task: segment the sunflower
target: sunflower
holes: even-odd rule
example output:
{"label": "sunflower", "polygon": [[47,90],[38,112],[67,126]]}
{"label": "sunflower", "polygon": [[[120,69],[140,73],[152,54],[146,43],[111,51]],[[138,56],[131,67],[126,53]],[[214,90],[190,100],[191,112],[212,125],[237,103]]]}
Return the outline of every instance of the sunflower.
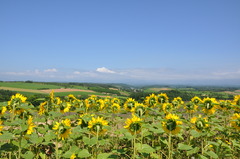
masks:
{"label": "sunflower", "polygon": [[0,135],[2,135],[1,132],[2,131],[4,126],[2,126],[3,121],[1,119],[0,122]]}
{"label": "sunflower", "polygon": [[171,112],[173,109],[173,104],[171,103],[164,103],[162,107],[163,110],[165,114],[167,114],[171,113]]}
{"label": "sunflower", "polygon": [[96,102],[95,106],[96,110],[103,110],[105,107],[104,100],[102,99],[98,99]]}
{"label": "sunflower", "polygon": [[26,134],[30,135],[31,134],[32,134],[34,130],[32,129],[35,127],[36,127],[32,121],[33,120],[32,116],[29,116],[28,120],[27,121],[28,128]]}
{"label": "sunflower", "polygon": [[94,114],[90,114],[86,113],[79,116],[81,117],[78,119],[78,121],[77,125],[81,125],[82,129],[84,127],[86,127],[88,126],[88,122],[92,119],[93,116],[94,118]]}
{"label": "sunflower", "polygon": [[221,100],[220,99],[218,108],[222,110],[230,110],[232,108],[232,104],[230,100]]}
{"label": "sunflower", "polygon": [[131,109],[135,107],[135,103],[136,103],[135,99],[129,98],[128,98],[124,104],[124,109],[127,111],[131,111]]}
{"label": "sunflower", "polygon": [[0,115],[2,115],[6,112],[7,108],[4,106],[0,108]]}
{"label": "sunflower", "polygon": [[209,126],[208,121],[206,117],[204,118],[203,119],[201,115],[197,116],[199,117],[195,117],[191,118],[190,122],[193,124],[194,124],[194,128],[199,132],[202,132],[206,130]]}
{"label": "sunflower", "polygon": [[133,114],[131,119],[129,118],[128,117],[125,123],[127,124],[123,127],[129,130],[128,131],[132,134],[139,133],[141,131],[142,123],[142,119]]}
{"label": "sunflower", "polygon": [[39,110],[38,114],[41,115],[45,113],[46,109],[45,110],[45,105],[47,105],[47,101],[46,101],[42,103],[41,103],[39,107],[40,107]]}
{"label": "sunflower", "polygon": [[70,159],[75,159],[76,157],[75,153],[73,153],[70,157]]}
{"label": "sunflower", "polygon": [[96,135],[100,135],[104,134],[107,130],[103,128],[108,125],[108,122],[105,120],[103,120],[103,117],[96,117],[98,118],[92,117],[92,121],[91,119],[88,123],[88,127],[93,134]]}
{"label": "sunflower", "polygon": [[151,95],[146,97],[145,100],[146,105],[151,108],[155,107],[157,103],[157,96],[155,94],[151,94]]}
{"label": "sunflower", "polygon": [[133,112],[137,117],[142,118],[145,114],[146,116],[147,110],[147,106],[142,103],[140,103],[136,102],[135,107],[134,106],[131,110],[132,114]]}
{"label": "sunflower", "polygon": [[8,100],[8,105],[17,104],[21,103],[25,103],[27,99],[28,98],[18,93],[16,94],[11,96],[11,98],[9,102]]}
{"label": "sunflower", "polygon": [[54,133],[58,135],[58,139],[62,139],[63,140],[67,138],[71,133],[71,123],[70,119],[64,119],[66,120],[62,120],[60,123],[58,122],[57,121],[53,127],[54,128],[52,129],[57,131]]}
{"label": "sunflower", "polygon": [[162,126],[164,131],[168,133],[173,134],[173,135],[179,133],[181,129],[182,128],[178,125],[182,125],[182,121],[180,121],[178,116],[174,114],[169,114],[165,117],[165,121],[162,122]]}
{"label": "sunflower", "polygon": [[198,106],[193,102],[189,102],[185,104],[184,109],[189,113],[193,113],[197,110]]}
{"label": "sunflower", "polygon": [[203,110],[206,114],[210,114],[210,115],[215,113],[217,104],[218,104],[215,98],[211,98],[207,97],[208,98],[204,98],[203,101]]}
{"label": "sunflower", "polygon": [[234,109],[237,110],[235,111],[239,113],[240,111],[240,95],[236,95],[235,97],[234,95],[234,99],[232,105],[233,103]]}
{"label": "sunflower", "polygon": [[115,103],[114,103],[111,105],[111,109],[113,113],[118,113],[119,112],[121,108],[119,104]]}
{"label": "sunflower", "polygon": [[172,103],[174,108],[181,108],[179,107],[185,103],[183,102],[181,97],[177,97],[173,99]]}
{"label": "sunflower", "polygon": [[54,90],[52,90],[49,95],[50,96],[50,100],[52,104],[54,101]]}
{"label": "sunflower", "polygon": [[62,103],[64,104],[60,106],[60,111],[61,113],[65,113],[70,111],[72,105],[70,104],[72,103],[67,102],[66,103]]}
{"label": "sunflower", "polygon": [[111,101],[112,105],[114,103],[120,104],[120,99],[117,98],[113,98]]}
{"label": "sunflower", "polygon": [[200,104],[201,102],[202,104],[202,101],[199,97],[195,96],[191,99],[191,103],[192,102],[196,105]]}
{"label": "sunflower", "polygon": [[161,104],[167,103],[169,98],[168,97],[166,93],[161,93],[157,95],[157,101],[160,105]]}
{"label": "sunflower", "polygon": [[240,131],[240,113],[235,113],[231,118],[231,126]]}

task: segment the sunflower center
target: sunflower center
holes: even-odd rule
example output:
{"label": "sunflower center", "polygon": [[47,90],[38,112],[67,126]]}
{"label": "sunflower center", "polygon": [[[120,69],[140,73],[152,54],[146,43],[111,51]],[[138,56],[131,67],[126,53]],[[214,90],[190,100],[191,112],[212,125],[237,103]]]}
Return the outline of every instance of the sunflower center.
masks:
{"label": "sunflower center", "polygon": [[141,128],[141,124],[136,122],[134,124],[133,122],[130,126],[130,130],[133,132],[136,132],[140,130]]}
{"label": "sunflower center", "polygon": [[170,131],[172,131],[176,129],[177,124],[175,120],[171,119],[169,119],[168,121],[167,119],[166,128]]}
{"label": "sunflower center", "polygon": [[211,102],[207,102],[206,105],[206,109],[211,109],[213,106]]}
{"label": "sunflower center", "polygon": [[205,123],[203,121],[199,120],[196,122],[196,128],[200,130],[201,130],[205,127]]}

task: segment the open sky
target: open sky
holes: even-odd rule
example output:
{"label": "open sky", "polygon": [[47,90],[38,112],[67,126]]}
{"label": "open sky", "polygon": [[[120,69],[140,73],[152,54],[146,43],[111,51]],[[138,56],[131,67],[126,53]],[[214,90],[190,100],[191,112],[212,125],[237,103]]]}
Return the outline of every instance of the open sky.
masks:
{"label": "open sky", "polygon": [[39,1],[27,0],[0,0],[0,80],[7,81],[27,80],[40,81],[73,82],[119,82],[133,84],[145,83],[152,84],[240,84],[240,0],[203,0],[199,1],[193,0],[149,0],[90,0],[86,1],[74,0],[43,0]]}

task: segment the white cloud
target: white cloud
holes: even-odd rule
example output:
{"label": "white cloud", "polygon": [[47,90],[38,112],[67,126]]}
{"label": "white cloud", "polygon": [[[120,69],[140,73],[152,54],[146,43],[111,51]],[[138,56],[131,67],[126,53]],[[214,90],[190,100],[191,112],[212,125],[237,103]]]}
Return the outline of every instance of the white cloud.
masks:
{"label": "white cloud", "polygon": [[53,68],[51,69],[47,69],[43,71],[45,72],[57,72],[57,69]]}
{"label": "white cloud", "polygon": [[97,68],[96,70],[97,72],[106,73],[116,73],[116,72],[108,69],[104,67],[100,67],[102,68]]}
{"label": "white cloud", "polygon": [[74,71],[73,74],[77,75],[82,74],[78,71]]}

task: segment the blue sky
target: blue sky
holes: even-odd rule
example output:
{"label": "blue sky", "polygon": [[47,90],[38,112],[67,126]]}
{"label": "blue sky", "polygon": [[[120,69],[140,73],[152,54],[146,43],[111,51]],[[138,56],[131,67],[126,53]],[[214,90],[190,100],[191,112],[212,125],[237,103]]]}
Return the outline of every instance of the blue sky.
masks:
{"label": "blue sky", "polygon": [[240,0],[234,0],[204,0],[200,1],[182,0],[161,1],[157,0],[148,1],[144,0],[124,0],[118,1],[108,0],[96,1],[61,0],[21,1],[14,1],[1,0],[0,5],[0,52],[1,56],[0,69],[0,80],[25,80],[71,82],[112,82],[166,84],[240,84]]}

